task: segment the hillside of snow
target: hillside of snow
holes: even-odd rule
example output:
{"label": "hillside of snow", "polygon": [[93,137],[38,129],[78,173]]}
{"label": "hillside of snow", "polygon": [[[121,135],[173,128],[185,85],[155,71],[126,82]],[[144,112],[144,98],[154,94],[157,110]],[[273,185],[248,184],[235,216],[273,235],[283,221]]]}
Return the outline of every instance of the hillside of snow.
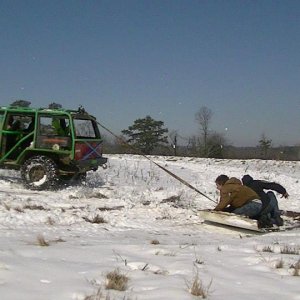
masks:
{"label": "hillside of snow", "polygon": [[[198,210],[214,207],[219,195],[214,182],[217,175],[224,174],[240,178],[247,173],[255,178],[275,181],[283,185],[291,196],[287,199],[278,197],[280,209],[300,212],[300,162],[267,161],[261,160],[225,160],[173,157],[151,157],[154,161],[182,178],[213,200],[209,200],[176,180],[144,157],[131,155],[109,155],[108,169],[89,173],[86,184],[67,186],[56,191],[31,191],[22,187],[19,172],[0,169],[0,290],[1,300],[45,300],[154,299],[200,299],[189,292],[194,282],[202,283],[208,299],[218,300],[263,299],[267,300],[300,299],[300,243],[300,229],[262,234],[236,230],[205,223],[197,214]],[[127,276],[128,281],[124,292],[106,288],[107,280],[106,275],[115,270]]]}

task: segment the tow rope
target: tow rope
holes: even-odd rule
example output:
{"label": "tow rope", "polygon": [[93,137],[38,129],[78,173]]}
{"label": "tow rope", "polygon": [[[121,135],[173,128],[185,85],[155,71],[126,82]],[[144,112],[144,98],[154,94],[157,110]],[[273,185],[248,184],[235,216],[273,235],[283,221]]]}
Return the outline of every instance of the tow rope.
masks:
{"label": "tow rope", "polygon": [[[218,202],[214,200],[205,194],[189,183],[185,180],[181,178],[169,170],[157,163],[147,156],[143,154],[139,154],[164,171],[171,176],[180,182],[193,190],[206,198],[211,201],[215,203],[217,203]],[[137,152],[137,149],[133,146],[131,145],[127,142],[122,139],[106,127],[97,121],[96,121],[98,125],[115,137],[120,143],[125,145],[136,152]]]}

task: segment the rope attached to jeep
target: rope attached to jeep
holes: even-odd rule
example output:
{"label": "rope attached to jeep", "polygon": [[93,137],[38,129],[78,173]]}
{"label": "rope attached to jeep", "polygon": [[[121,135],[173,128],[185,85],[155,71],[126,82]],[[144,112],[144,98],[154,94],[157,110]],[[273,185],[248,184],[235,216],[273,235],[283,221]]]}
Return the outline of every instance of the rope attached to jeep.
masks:
{"label": "rope attached to jeep", "polygon": [[[180,182],[193,190],[206,198],[211,201],[215,203],[217,203],[216,201],[209,197],[205,194],[189,183],[185,180],[175,174],[169,170],[157,163],[147,156],[143,154],[139,154],[164,171],[171,176]],[[97,121],[96,121],[98,125],[115,137],[120,143],[121,144],[125,145],[131,149],[135,152],[137,152],[137,148],[125,141],[114,133],[109,129]]]}

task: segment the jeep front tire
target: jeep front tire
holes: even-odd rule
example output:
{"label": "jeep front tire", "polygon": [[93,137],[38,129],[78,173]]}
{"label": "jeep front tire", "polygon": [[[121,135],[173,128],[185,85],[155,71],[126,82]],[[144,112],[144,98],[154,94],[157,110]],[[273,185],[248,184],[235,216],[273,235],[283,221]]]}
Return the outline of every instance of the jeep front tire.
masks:
{"label": "jeep front tire", "polygon": [[58,182],[58,172],[56,163],[50,158],[45,156],[33,156],[25,161],[21,168],[21,177],[24,184],[28,188],[33,190],[37,190],[52,189],[56,187]]}

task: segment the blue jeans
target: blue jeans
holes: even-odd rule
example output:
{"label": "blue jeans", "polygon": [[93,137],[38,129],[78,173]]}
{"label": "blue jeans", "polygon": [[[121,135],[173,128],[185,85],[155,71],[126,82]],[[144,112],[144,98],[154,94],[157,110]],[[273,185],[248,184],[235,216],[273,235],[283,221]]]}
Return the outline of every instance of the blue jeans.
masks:
{"label": "blue jeans", "polygon": [[240,207],[233,210],[232,212],[236,214],[248,216],[248,217],[252,218],[258,215],[261,210],[262,206],[262,204],[260,200],[256,202],[256,200],[251,200],[253,201],[250,201],[244,205]]}
{"label": "blue jeans", "polygon": [[278,202],[276,197],[274,193],[270,191],[266,193],[267,194],[270,200],[270,202],[264,211],[264,213],[270,214],[271,219],[272,218],[275,218],[281,215],[278,205]]}

